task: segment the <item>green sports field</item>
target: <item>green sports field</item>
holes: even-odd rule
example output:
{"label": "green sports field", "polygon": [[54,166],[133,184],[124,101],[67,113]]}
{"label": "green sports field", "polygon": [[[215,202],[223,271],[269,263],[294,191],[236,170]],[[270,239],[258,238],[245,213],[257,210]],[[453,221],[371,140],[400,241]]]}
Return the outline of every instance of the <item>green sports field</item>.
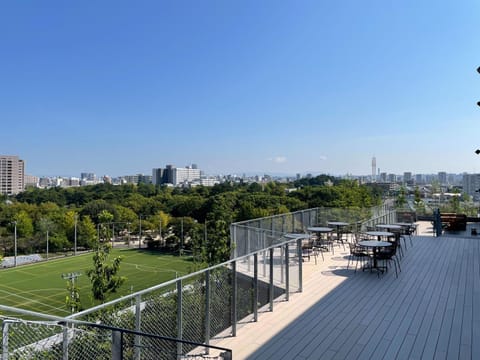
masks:
{"label": "green sports field", "polygon": [[[70,315],[64,301],[67,295],[67,281],[62,278],[62,274],[77,272],[82,274],[77,280],[83,310],[98,304],[91,300],[91,287],[89,279],[86,274],[86,270],[93,267],[92,252],[74,257],[70,256],[38,263],[0,270],[0,304],[54,315],[63,316]],[[161,254],[144,250],[130,249],[121,250],[113,249],[110,258],[120,255],[124,257],[120,267],[120,274],[127,277],[126,281],[118,292],[110,296],[109,300],[156,285],[183,275],[187,274],[192,267],[191,257],[179,257]]]}

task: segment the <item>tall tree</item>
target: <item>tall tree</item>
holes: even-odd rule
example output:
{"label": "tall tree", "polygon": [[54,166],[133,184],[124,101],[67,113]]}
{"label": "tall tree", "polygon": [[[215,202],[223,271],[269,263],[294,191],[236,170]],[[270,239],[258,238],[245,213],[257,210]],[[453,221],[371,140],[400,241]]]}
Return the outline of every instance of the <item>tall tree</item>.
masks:
{"label": "tall tree", "polygon": [[120,264],[123,258],[122,256],[117,256],[110,261],[109,258],[111,247],[109,243],[101,243],[95,252],[93,258],[93,268],[86,271],[92,285],[92,295],[94,299],[103,302],[105,301],[109,293],[115,293],[120,286],[126,281],[126,277],[117,275],[120,269]]}

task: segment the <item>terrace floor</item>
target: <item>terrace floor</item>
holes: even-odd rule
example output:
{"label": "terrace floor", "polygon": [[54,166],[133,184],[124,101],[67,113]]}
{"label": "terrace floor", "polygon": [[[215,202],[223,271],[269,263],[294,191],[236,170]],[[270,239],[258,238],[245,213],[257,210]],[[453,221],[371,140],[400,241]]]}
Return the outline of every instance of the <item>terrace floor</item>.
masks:
{"label": "terrace floor", "polygon": [[317,265],[312,261],[304,263],[304,292],[292,294],[289,301],[275,302],[274,311],[261,313],[257,323],[250,322],[238,327],[236,337],[228,337],[211,344],[233,349],[233,359],[450,359],[480,359],[480,241],[475,237],[466,238],[442,236],[433,238],[429,223],[421,225],[419,235],[412,237],[413,246],[408,243],[401,262],[402,270],[397,279],[393,268],[389,272],[378,277],[376,273],[347,270],[348,251],[336,246],[335,254],[325,253],[325,262],[320,257]]}

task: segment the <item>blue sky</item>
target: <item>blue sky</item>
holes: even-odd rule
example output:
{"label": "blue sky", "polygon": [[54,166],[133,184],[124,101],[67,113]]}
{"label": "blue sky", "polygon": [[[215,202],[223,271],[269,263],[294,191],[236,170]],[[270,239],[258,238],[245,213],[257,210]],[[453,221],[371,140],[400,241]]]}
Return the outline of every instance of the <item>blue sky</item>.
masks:
{"label": "blue sky", "polygon": [[478,28],[480,2],[476,0],[444,1],[440,0],[246,1],[40,1],[0,2],[0,107],[1,131],[0,154],[18,155],[25,160],[27,173],[35,175],[62,175],[77,176],[84,171],[113,176],[151,172],[152,168],[173,164],[179,167],[195,163],[209,174],[254,172],[285,173],[370,174],[373,155],[381,172],[393,173],[480,172],[480,157],[473,153],[480,145],[480,109],[475,105],[480,99],[480,75],[475,71],[480,64]]}

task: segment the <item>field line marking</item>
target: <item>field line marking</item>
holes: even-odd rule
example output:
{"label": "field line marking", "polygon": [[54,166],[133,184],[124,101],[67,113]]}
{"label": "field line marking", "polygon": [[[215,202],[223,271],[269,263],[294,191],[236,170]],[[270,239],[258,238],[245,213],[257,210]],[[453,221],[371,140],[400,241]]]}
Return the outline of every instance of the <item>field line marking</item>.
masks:
{"label": "field line marking", "polygon": [[64,312],[69,313],[69,311],[56,307],[50,305],[43,302],[38,301],[32,298],[30,298],[30,299],[17,294],[13,294],[1,289],[0,288],[0,292],[4,292],[13,297],[16,297],[27,301],[25,302],[20,302],[20,304],[17,304],[17,307],[21,307],[18,305],[25,305],[34,303],[39,303],[42,305],[52,309],[59,310]]}

